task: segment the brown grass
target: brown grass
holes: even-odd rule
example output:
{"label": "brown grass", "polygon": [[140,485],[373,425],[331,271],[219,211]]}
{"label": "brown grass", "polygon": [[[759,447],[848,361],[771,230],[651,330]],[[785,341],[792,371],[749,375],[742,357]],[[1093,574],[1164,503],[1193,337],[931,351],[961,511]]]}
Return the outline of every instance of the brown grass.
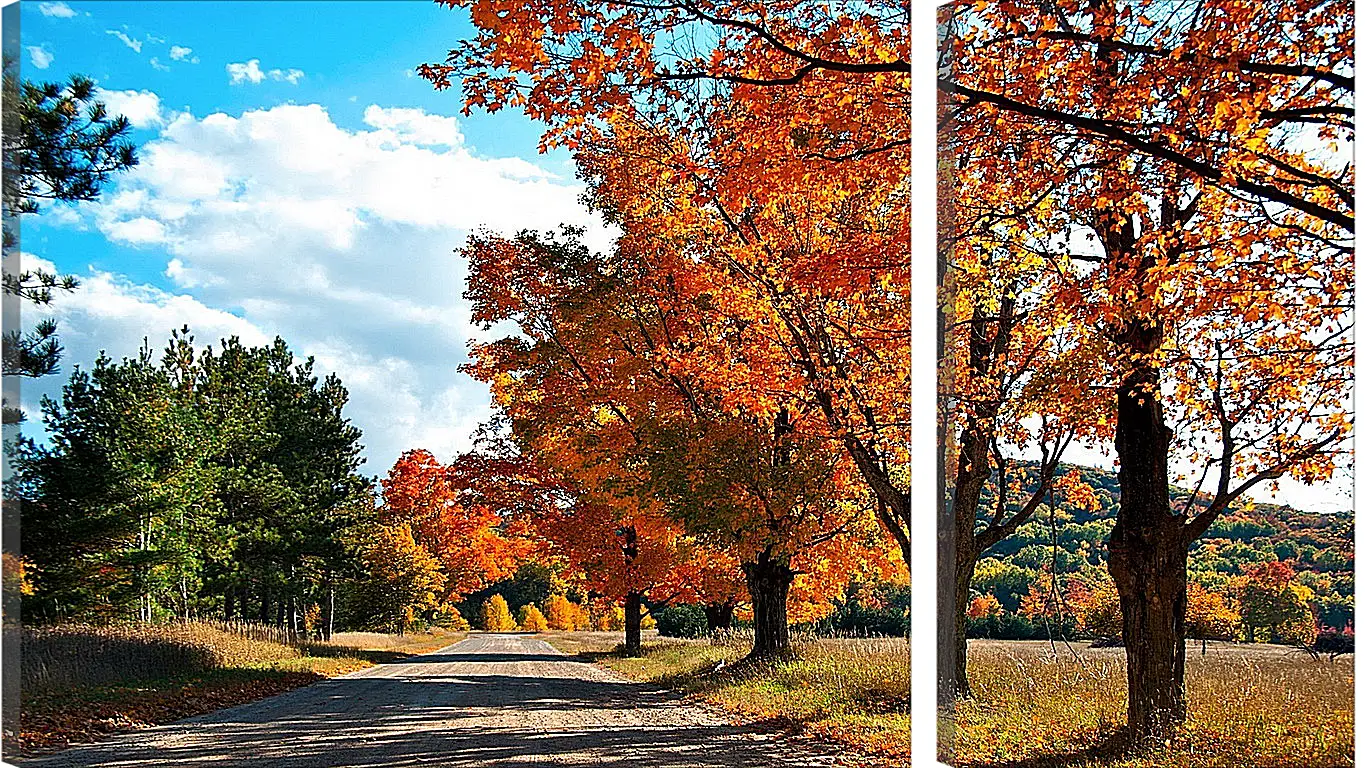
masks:
{"label": "brown grass", "polygon": [[49,751],[118,731],[164,723],[267,697],[326,678],[442,647],[463,637],[462,633],[427,633],[392,636],[369,633],[342,633],[329,642],[281,642],[264,638],[289,639],[279,629],[249,625],[192,622],[187,624],[90,626],[70,625],[21,630],[22,672],[20,732],[14,743],[22,755]]}
{"label": "brown grass", "polygon": [[1115,752],[1126,705],[1123,649],[1094,649],[1072,646],[1079,658],[1061,644],[1054,650],[1045,642],[972,642],[968,662],[975,697],[957,708],[953,743],[959,765],[1022,768],[1026,766],[1073,766],[1077,768],[1144,768],[1162,766],[1193,768],[1326,768],[1353,764],[1353,657],[1315,660],[1305,654],[1285,647],[1211,644],[1205,656],[1197,643],[1190,646],[1187,665],[1188,724],[1168,742],[1137,753]]}
{"label": "brown grass", "polygon": [[740,632],[712,640],[648,639],[643,657],[627,659],[612,652],[621,639],[619,633],[549,633],[548,640],[564,652],[582,654],[624,675],[694,695],[726,710],[736,721],[761,722],[852,748],[884,764],[908,765],[910,744],[909,683],[909,659],[904,638],[838,640],[803,638],[795,642],[795,653],[790,659],[759,664],[740,662],[750,649],[751,639]]}

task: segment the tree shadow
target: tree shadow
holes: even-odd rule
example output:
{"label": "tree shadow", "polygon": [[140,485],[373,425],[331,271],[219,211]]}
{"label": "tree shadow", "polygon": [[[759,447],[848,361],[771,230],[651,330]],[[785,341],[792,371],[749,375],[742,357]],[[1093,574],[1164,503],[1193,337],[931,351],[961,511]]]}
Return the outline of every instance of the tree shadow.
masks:
{"label": "tree shadow", "polygon": [[[990,768],[1076,768],[1093,765],[1097,762],[1113,761],[1123,757],[1137,755],[1141,752],[1140,748],[1135,747],[1124,732],[1120,731],[1111,734],[1099,743],[1083,749],[1066,751],[1051,752],[1013,761],[987,763]],[[955,764],[949,759],[948,765]]]}
{"label": "tree shadow", "polygon": [[680,698],[633,683],[596,679],[441,673],[406,677],[355,676],[331,679],[267,700],[223,710],[148,732],[125,734],[112,740],[21,763],[26,766],[69,768],[115,764],[127,768],[244,764],[297,768],[444,765],[543,768],[548,755],[558,764],[614,768],[635,768],[645,765],[667,768],[727,768],[772,765],[771,744],[759,738],[778,723],[742,726],[703,724],[677,717]]}

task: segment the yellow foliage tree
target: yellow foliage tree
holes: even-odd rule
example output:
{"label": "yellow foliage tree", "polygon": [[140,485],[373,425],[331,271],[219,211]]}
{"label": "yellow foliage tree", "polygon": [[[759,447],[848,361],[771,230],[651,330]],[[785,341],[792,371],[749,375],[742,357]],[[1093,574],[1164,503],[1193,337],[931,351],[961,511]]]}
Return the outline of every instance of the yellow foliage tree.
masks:
{"label": "yellow foliage tree", "polygon": [[519,621],[521,630],[527,632],[541,632],[545,631],[549,628],[545,616],[536,606],[528,604],[522,607],[519,612]]}
{"label": "yellow foliage tree", "polygon": [[481,627],[487,632],[517,632],[518,626],[511,614],[506,601],[501,595],[495,595],[483,604],[481,611]]}
{"label": "yellow foliage tree", "polygon": [[571,602],[563,594],[556,594],[548,598],[544,605],[544,615],[550,629],[562,631],[573,631],[580,626],[580,617],[581,607]]}

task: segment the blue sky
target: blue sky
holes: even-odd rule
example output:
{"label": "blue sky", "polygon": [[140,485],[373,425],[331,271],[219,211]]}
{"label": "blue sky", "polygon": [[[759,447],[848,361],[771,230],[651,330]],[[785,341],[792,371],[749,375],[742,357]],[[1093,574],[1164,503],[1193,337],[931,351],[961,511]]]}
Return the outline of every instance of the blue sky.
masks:
{"label": "blue sky", "polygon": [[[50,311],[27,310],[26,324],[45,313],[57,316],[67,351],[62,373],[90,364],[101,349],[116,357],[133,354],[146,337],[158,348],[172,329],[188,323],[201,343],[234,334],[257,343],[281,334],[298,353],[316,355],[321,369],[338,372],[353,394],[347,414],[365,431],[367,473],[382,474],[403,449],[423,446],[447,458],[467,446],[474,428],[489,415],[487,390],[458,372],[470,340],[482,338],[461,298],[465,269],[453,252],[476,227],[505,232],[570,223],[586,225],[599,246],[610,237],[582,205],[569,156],[536,154],[541,128],[515,112],[461,117],[458,91],[439,93],[414,74],[418,64],[440,60],[469,29],[465,14],[424,2],[22,2],[21,6],[22,75],[29,80],[63,80],[76,72],[97,79],[106,103],[133,121],[141,162],[94,203],[50,206],[23,221],[21,247],[30,265],[48,263],[83,280],[79,291],[57,297]],[[42,394],[55,394],[65,375],[26,385],[22,398],[32,413]]]}

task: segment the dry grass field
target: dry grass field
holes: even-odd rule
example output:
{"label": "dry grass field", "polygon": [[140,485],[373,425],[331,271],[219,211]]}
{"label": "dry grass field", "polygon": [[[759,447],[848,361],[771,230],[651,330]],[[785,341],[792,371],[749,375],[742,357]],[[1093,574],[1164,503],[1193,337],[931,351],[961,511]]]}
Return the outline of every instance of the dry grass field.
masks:
{"label": "dry grass field", "polygon": [[372,633],[340,633],[330,642],[291,642],[281,630],[255,625],[195,622],[160,625],[67,625],[21,630],[22,696],[20,730],[12,742],[23,754],[48,751],[117,731],[160,724],[269,696],[378,663],[440,648],[463,637],[462,633],[387,635]]}
{"label": "dry grass field", "polygon": [[1122,648],[1092,649],[1080,644],[1052,646],[1044,641],[973,641],[968,654],[974,698],[958,708],[952,735],[958,765],[1009,768],[1074,766],[1080,768],[1334,768],[1352,765],[1354,656],[1316,660],[1301,652],[1281,646],[1210,643],[1206,655],[1198,643],[1191,643],[1187,652],[1188,725],[1172,739],[1140,753],[1118,754],[1111,747],[1125,717],[1125,668]]}
{"label": "dry grass field", "polygon": [[611,653],[621,639],[619,633],[546,633],[545,638],[566,653],[586,655],[623,675],[695,695],[728,711],[735,720],[765,723],[818,739],[846,745],[890,766],[910,764],[909,656],[904,638],[822,639],[804,638],[796,641],[793,659],[761,664],[739,663],[751,645],[751,638],[739,632],[714,640],[680,640],[647,636],[643,658],[624,658]]}

